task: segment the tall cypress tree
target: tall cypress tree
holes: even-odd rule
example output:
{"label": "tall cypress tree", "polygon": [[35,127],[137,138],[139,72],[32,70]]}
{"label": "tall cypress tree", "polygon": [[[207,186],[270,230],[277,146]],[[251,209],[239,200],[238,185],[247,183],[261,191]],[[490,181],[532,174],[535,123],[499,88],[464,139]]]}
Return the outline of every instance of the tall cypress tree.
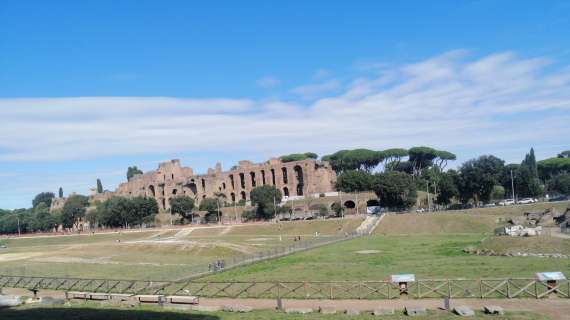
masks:
{"label": "tall cypress tree", "polygon": [[59,197],[59,198],[63,198],[63,190],[61,186],[59,189],[59,195],[58,193]]}
{"label": "tall cypress tree", "polygon": [[97,193],[103,193],[103,187],[100,179],[97,179]]}

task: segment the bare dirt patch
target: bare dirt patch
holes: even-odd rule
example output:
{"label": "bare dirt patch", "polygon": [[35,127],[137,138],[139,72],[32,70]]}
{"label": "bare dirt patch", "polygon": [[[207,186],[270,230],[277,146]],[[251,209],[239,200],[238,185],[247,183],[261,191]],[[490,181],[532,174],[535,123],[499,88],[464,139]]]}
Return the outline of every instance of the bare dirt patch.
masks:
{"label": "bare dirt patch", "polygon": [[360,254],[376,254],[382,252],[378,250],[361,250],[359,251],[355,251],[355,253]]}

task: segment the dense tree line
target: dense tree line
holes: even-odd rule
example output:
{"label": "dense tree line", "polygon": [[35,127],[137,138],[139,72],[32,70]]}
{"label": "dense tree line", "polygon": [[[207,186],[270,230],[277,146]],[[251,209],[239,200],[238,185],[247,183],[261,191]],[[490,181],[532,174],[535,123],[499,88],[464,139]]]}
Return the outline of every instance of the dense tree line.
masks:
{"label": "dense tree line", "polygon": [[[377,194],[382,206],[390,207],[411,206],[415,195],[411,190],[420,191],[428,191],[436,195],[435,202],[445,206],[455,202],[479,204],[499,200],[514,194],[518,198],[543,196],[547,192],[553,194],[570,194],[570,151],[564,151],[554,158],[537,161],[533,148],[527,153],[520,164],[505,164],[505,161],[492,155],[485,155],[466,161],[456,169],[445,170],[448,162],[457,159],[453,153],[442,151],[427,147],[414,147],[404,152],[400,149],[389,150],[399,150],[396,156],[386,160],[381,151],[373,151],[365,149],[343,150],[322,159],[328,160],[339,174],[336,186],[340,192],[354,192],[371,191]],[[402,183],[387,173],[398,172],[411,181],[410,185]],[[392,200],[400,197],[397,202]],[[374,169],[378,172],[373,174]]]}
{"label": "dense tree line", "polygon": [[91,225],[97,226],[130,228],[136,226],[141,226],[144,224],[153,223],[155,215],[158,213],[158,205],[155,199],[151,198],[141,197],[128,198],[120,197],[113,197],[97,204],[96,209],[88,214],[87,219]]}

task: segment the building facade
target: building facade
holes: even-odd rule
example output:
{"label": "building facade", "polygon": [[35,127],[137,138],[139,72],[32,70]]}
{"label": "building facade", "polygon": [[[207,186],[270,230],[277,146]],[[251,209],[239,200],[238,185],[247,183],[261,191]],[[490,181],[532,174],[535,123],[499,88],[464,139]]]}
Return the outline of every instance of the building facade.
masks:
{"label": "building facade", "polygon": [[310,159],[285,163],[275,158],[263,163],[255,163],[245,160],[241,161],[229,171],[222,171],[221,164],[217,163],[215,169],[209,168],[206,174],[194,174],[193,169],[189,167],[182,167],[177,159],[166,162],[160,163],[158,169],[134,176],[127,182],[120,184],[115,193],[116,195],[130,197],[143,196],[155,198],[160,208],[166,210],[170,208],[169,199],[181,195],[192,197],[199,204],[202,199],[222,196],[230,203],[250,200],[250,191],[257,186],[269,185],[274,186],[280,190],[283,196],[288,198],[303,197],[308,195],[333,191],[336,180],[336,175],[328,162]]}

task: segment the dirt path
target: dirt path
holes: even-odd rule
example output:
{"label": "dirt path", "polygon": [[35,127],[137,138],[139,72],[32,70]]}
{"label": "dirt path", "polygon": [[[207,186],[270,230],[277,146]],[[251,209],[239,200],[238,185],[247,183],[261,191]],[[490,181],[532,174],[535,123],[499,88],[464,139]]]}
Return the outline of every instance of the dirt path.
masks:
{"label": "dirt path", "polygon": [[[570,320],[570,300],[566,299],[484,299],[452,299],[450,303],[451,307],[464,305],[470,307],[475,310],[480,310],[487,305],[494,305],[503,307],[507,311],[528,311],[548,316],[555,320]],[[434,310],[443,307],[443,299],[413,299],[405,300],[400,300],[284,300],[283,304],[285,308],[312,308],[315,310],[321,307],[330,307],[338,310],[355,309],[363,311],[368,311],[378,308],[391,308],[400,310],[407,306],[419,307],[423,307]],[[265,299],[212,299],[200,298],[200,304],[210,306],[237,305],[244,305],[253,307],[255,309],[276,309],[276,301]]]}
{"label": "dirt path", "polygon": [[[554,320],[570,320],[570,299],[554,298],[549,299],[453,299],[449,302],[451,307],[464,305],[470,307],[475,310],[482,310],[483,306],[493,305],[502,307],[508,312],[528,311],[548,316]],[[385,300],[310,300],[284,299],[283,304],[284,308],[312,308],[316,310],[320,307],[330,307],[340,311],[348,309],[356,309],[362,311],[368,311],[378,308],[391,308],[397,310],[403,310],[405,306],[416,307],[424,307],[428,309],[435,310],[443,307],[443,299],[407,299]],[[200,305],[209,306],[240,305],[250,306],[255,309],[276,309],[276,299],[219,299],[200,298]],[[17,295],[30,295],[29,290],[4,288],[2,293]],[[65,297],[64,293],[60,291],[53,291],[43,290],[38,293],[38,296]]]}

